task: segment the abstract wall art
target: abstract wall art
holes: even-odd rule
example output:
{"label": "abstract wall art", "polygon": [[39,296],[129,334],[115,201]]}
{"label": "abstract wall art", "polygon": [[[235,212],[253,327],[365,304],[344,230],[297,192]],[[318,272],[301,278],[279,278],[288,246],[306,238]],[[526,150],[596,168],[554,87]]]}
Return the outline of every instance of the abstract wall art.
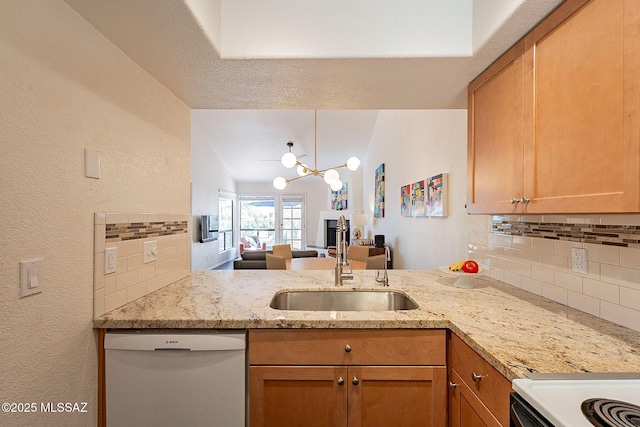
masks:
{"label": "abstract wall art", "polygon": [[402,187],[401,188],[400,202],[401,210],[401,216],[411,216],[411,183]]}
{"label": "abstract wall art", "polygon": [[331,210],[346,210],[348,207],[348,184],[344,183],[342,188],[336,191],[332,191],[331,196]]}
{"label": "abstract wall art", "polygon": [[447,186],[448,174],[442,173],[428,179],[427,190],[427,215],[430,216],[443,217],[448,215],[447,208]]}
{"label": "abstract wall art", "polygon": [[411,215],[416,217],[421,216],[427,216],[427,197],[425,193],[425,180],[421,180],[412,184],[411,199]]}
{"label": "abstract wall art", "polygon": [[385,166],[383,162],[375,171],[375,175],[374,180],[375,184],[374,191],[375,196],[374,203],[374,218],[384,218],[385,208]]}
{"label": "abstract wall art", "polygon": [[402,216],[425,217],[443,217],[448,216],[447,207],[448,173],[442,173],[423,180],[421,180],[401,187],[401,196],[400,203]]}

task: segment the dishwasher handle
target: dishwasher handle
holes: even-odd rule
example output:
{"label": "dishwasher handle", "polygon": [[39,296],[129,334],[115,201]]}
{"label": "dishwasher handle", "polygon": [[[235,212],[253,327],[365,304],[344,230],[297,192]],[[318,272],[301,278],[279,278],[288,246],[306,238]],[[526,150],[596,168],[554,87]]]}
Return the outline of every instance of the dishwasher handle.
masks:
{"label": "dishwasher handle", "polygon": [[191,351],[191,349],[189,348],[171,348],[157,347],[159,348],[154,348],[154,351]]}

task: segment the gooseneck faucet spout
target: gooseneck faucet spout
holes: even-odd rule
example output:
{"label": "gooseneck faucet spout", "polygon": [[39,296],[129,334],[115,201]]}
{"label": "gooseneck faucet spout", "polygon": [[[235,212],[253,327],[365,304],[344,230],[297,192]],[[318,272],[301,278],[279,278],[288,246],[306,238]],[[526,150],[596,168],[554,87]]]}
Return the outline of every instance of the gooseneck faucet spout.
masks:
{"label": "gooseneck faucet spout", "polygon": [[335,279],[335,286],[343,286],[343,280],[353,280],[353,274],[352,270],[344,273],[343,269],[348,266],[347,251],[348,240],[346,222],[344,215],[340,215],[337,221],[336,234],[336,256]]}

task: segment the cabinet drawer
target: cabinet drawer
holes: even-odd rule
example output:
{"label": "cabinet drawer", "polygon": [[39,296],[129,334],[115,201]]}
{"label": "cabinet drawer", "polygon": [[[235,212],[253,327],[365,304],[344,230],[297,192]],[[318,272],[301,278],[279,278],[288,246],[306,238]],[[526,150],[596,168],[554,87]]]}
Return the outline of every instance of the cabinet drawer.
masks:
{"label": "cabinet drawer", "polygon": [[444,330],[296,330],[269,329],[258,330],[249,330],[248,358],[251,365],[446,365],[446,334]]}
{"label": "cabinet drawer", "polygon": [[[451,334],[449,341],[449,367],[454,370],[473,392],[496,417],[503,425],[509,425],[509,395],[511,391],[511,383],[472,349],[461,340],[455,334]],[[474,379],[478,374],[482,377]]]}

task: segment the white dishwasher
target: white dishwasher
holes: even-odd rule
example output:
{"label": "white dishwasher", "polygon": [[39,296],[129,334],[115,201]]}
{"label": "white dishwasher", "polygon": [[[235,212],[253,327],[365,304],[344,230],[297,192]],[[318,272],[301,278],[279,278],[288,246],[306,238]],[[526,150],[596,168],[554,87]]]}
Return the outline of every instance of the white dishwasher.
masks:
{"label": "white dishwasher", "polygon": [[105,337],[105,363],[106,417],[107,427],[174,427],[178,426],[245,427],[246,331],[210,331],[144,330],[108,332]]}

